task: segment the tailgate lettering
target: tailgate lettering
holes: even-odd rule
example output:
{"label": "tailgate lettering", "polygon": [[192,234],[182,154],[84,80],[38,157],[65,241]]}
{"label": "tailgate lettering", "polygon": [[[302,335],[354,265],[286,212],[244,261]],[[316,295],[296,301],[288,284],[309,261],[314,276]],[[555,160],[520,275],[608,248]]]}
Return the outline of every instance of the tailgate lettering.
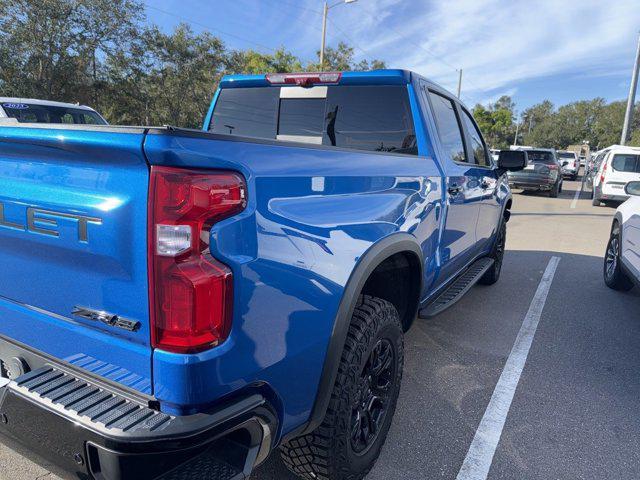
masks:
{"label": "tailgate lettering", "polygon": [[26,211],[26,220],[25,224],[18,223],[10,221],[5,218],[5,205],[0,201],[0,227],[2,227],[45,235],[59,237],[58,224],[58,219],[68,219],[77,221],[78,241],[84,243],[88,243],[88,223],[99,225],[103,224],[101,218],[46,210],[30,206]]}

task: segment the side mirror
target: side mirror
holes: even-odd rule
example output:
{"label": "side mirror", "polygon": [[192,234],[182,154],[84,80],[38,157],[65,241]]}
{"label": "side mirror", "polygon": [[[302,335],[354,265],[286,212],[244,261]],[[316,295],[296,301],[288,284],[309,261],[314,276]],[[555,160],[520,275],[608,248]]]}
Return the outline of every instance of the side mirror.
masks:
{"label": "side mirror", "polygon": [[568,165],[569,163],[569,162],[565,160],[565,161],[562,162],[562,165],[563,167]]}
{"label": "side mirror", "polygon": [[628,183],[625,187],[625,190],[626,194],[634,196],[640,196],[640,181],[633,181]]}
{"label": "side mirror", "polygon": [[524,169],[528,163],[528,155],[526,151],[522,150],[500,150],[497,163],[498,164],[498,168],[507,171],[516,171]]}

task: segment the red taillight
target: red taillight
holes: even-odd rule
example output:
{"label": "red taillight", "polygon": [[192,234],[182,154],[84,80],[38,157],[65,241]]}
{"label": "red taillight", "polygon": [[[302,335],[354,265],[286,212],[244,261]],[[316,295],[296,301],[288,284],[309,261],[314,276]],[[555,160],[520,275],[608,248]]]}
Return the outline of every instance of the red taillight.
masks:
{"label": "red taillight", "polygon": [[600,182],[604,182],[605,180],[605,176],[607,168],[607,163],[604,163],[603,165],[603,169],[600,178]]}
{"label": "red taillight", "polygon": [[555,171],[559,170],[559,167],[557,165],[553,164],[549,165],[548,166],[549,170],[553,170]]}
{"label": "red taillight", "polygon": [[246,189],[244,180],[238,173],[214,171],[201,171],[164,167],[152,167],[150,185],[149,228],[149,253],[152,342],[154,347],[173,352],[184,353],[201,351],[219,344],[228,336],[231,324],[233,287],[231,270],[225,265],[214,259],[209,252],[209,230],[213,223],[240,212],[246,206]]}
{"label": "red taillight", "polygon": [[341,72],[320,72],[318,73],[298,73],[286,74],[282,73],[274,74],[267,74],[266,79],[269,83],[274,84],[294,85],[303,86],[310,86],[316,84],[337,84],[340,80],[341,76]]}

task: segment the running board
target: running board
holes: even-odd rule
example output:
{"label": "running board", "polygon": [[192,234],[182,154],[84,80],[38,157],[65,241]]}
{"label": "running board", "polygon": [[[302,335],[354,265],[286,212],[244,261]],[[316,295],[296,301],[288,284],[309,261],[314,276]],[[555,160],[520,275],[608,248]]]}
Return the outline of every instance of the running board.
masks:
{"label": "running board", "polygon": [[484,257],[477,260],[433,301],[419,311],[419,318],[430,318],[439,314],[454,304],[463,297],[466,292],[477,282],[494,263],[494,259]]}

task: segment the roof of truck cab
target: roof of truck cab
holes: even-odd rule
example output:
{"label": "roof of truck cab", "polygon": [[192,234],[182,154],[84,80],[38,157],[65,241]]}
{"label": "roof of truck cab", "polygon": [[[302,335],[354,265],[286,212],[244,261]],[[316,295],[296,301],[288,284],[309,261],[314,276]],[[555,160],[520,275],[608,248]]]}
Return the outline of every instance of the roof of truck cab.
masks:
{"label": "roof of truck cab", "polygon": [[[400,69],[381,69],[370,71],[351,71],[341,72],[341,77],[338,85],[399,85],[411,83],[412,72]],[[255,75],[249,75],[240,74],[236,75],[226,75],[220,80],[220,88],[249,87],[272,86],[267,80],[265,74]]]}

